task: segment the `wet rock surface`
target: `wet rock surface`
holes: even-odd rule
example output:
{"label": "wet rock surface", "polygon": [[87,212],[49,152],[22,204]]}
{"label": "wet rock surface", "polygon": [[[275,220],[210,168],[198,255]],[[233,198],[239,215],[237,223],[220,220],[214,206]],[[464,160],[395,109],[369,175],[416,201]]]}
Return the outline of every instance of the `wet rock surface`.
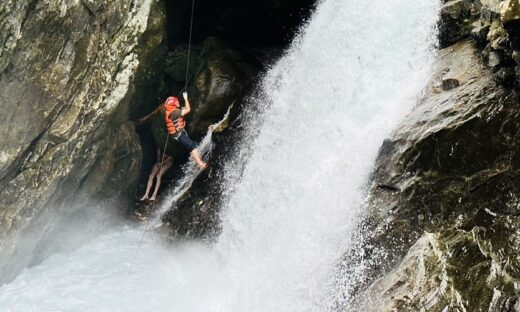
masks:
{"label": "wet rock surface", "polygon": [[[376,165],[370,197],[370,208],[363,232],[367,237],[362,241],[365,258],[357,258],[366,268],[364,284],[377,279],[366,291],[361,293],[356,311],[513,311],[519,299],[516,291],[518,282],[519,254],[518,233],[520,226],[518,207],[520,172],[520,136],[520,104],[518,94],[497,84],[490,69],[481,64],[478,49],[470,41],[463,41],[441,51],[432,85],[414,110],[405,119],[392,137],[383,143]],[[461,85],[448,90],[442,90],[442,80],[456,79]]]}
{"label": "wet rock surface", "polygon": [[0,282],[10,278],[30,261],[28,255],[47,237],[51,236],[55,225],[82,206],[86,209],[87,203],[106,203],[126,199],[133,193],[139,172],[141,149],[133,124],[128,121],[131,108],[139,105],[139,84],[152,83],[154,70],[153,59],[165,48],[164,12],[159,1],[78,1],[74,2],[8,1],[0,3],[0,41],[4,42],[0,55],[0,121],[2,125],[0,129]]}
{"label": "wet rock surface", "polygon": [[[269,46],[274,47],[284,47],[289,44],[302,23],[309,17],[317,1],[313,0],[252,0],[248,1],[236,0],[223,0],[219,1],[207,0],[197,0],[195,4],[195,18],[193,24],[193,36],[194,42],[201,42],[210,36],[218,36],[231,43],[251,47]],[[171,30],[168,40],[172,48],[176,44],[188,42],[189,26],[192,0],[179,0],[177,1],[168,1],[166,5],[169,13],[168,26]]]}
{"label": "wet rock surface", "polygon": [[492,69],[495,78],[500,84],[516,88],[520,88],[520,65],[518,56],[520,49],[520,3],[516,0],[452,0],[443,2],[439,27],[440,33],[439,37],[441,47],[447,47],[465,38],[471,38],[479,44],[483,62]]}

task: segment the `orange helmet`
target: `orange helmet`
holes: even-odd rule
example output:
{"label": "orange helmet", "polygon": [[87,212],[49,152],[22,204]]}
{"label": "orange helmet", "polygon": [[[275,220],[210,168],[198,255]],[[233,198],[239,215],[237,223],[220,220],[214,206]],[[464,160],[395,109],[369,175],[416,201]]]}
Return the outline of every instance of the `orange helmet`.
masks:
{"label": "orange helmet", "polygon": [[176,108],[180,107],[180,104],[178,98],[173,96],[171,96],[167,98],[164,104],[164,105],[169,106],[174,106]]}

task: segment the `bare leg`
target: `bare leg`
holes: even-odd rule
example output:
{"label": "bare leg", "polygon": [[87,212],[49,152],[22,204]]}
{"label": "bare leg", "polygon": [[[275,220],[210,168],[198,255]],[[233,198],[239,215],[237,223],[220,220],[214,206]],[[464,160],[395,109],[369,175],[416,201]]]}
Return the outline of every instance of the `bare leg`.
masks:
{"label": "bare leg", "polygon": [[149,193],[151,189],[153,182],[154,179],[156,175],[159,170],[159,162],[157,162],[152,168],[151,172],[150,172],[147,184],[146,191],[142,198],[141,197],[140,201],[144,201],[148,199]]}
{"label": "bare leg", "polygon": [[190,153],[192,157],[195,161],[200,169],[202,170],[206,168],[207,166],[207,164],[206,163],[202,161],[201,156],[198,150],[199,149],[195,149]]}
{"label": "bare leg", "polygon": [[159,171],[156,176],[156,183],[154,192],[150,200],[153,201],[155,200],[160,187],[163,174],[172,167],[173,163],[173,161],[172,157],[168,156],[165,160]]}

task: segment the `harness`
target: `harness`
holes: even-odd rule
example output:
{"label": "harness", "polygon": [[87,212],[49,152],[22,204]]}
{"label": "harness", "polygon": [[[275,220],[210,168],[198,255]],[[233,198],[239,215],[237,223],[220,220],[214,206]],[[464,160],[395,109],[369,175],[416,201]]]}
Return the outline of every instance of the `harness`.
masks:
{"label": "harness", "polygon": [[180,132],[185,126],[185,121],[180,108],[179,107],[178,101],[175,97],[172,101],[170,96],[166,101],[164,105],[165,107],[165,121],[167,130],[170,135],[174,135]]}

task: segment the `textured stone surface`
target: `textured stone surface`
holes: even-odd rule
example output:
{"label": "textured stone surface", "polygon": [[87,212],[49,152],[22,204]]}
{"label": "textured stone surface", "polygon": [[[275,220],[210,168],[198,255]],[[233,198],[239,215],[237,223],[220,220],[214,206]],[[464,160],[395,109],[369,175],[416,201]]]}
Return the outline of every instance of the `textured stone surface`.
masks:
{"label": "textured stone surface", "polygon": [[506,0],[501,4],[500,15],[501,21],[505,24],[506,24],[520,20],[520,4],[519,0]]}
{"label": "textured stone surface", "polygon": [[[511,311],[518,301],[519,255],[518,233],[520,229],[518,207],[520,192],[517,185],[520,180],[520,102],[517,94],[496,84],[490,71],[481,64],[477,49],[469,42],[461,42],[441,51],[433,83],[426,95],[405,119],[392,137],[382,145],[375,169],[370,209],[364,233],[369,237],[363,242],[368,259],[366,276],[369,281],[388,272],[364,293],[364,311]],[[440,87],[441,81],[449,78],[457,79],[460,83],[458,87],[445,91]]]}
{"label": "textured stone surface", "polygon": [[439,24],[440,33],[439,37],[441,47],[446,47],[464,38],[470,37],[477,42],[482,52],[483,62],[493,69],[495,79],[500,83],[510,88],[520,88],[520,67],[514,57],[520,50],[520,5],[518,0],[453,0],[444,2],[441,13],[441,18]]}
{"label": "textured stone surface", "polygon": [[[113,201],[133,190],[139,171],[141,149],[132,124],[128,122],[136,79],[146,80],[146,73],[154,70],[149,67],[150,56],[159,51],[164,38],[164,12],[157,0],[136,1],[23,1],[8,0],[0,2],[0,41],[4,44],[0,54],[0,124],[0,264],[0,281],[9,278],[29,260],[26,256],[10,257],[24,253],[14,241],[20,241],[30,229],[33,239],[22,247],[29,251],[39,244],[40,234],[52,231],[52,225],[58,223],[61,217],[88,201]],[[43,220],[52,215],[52,222]]]}

